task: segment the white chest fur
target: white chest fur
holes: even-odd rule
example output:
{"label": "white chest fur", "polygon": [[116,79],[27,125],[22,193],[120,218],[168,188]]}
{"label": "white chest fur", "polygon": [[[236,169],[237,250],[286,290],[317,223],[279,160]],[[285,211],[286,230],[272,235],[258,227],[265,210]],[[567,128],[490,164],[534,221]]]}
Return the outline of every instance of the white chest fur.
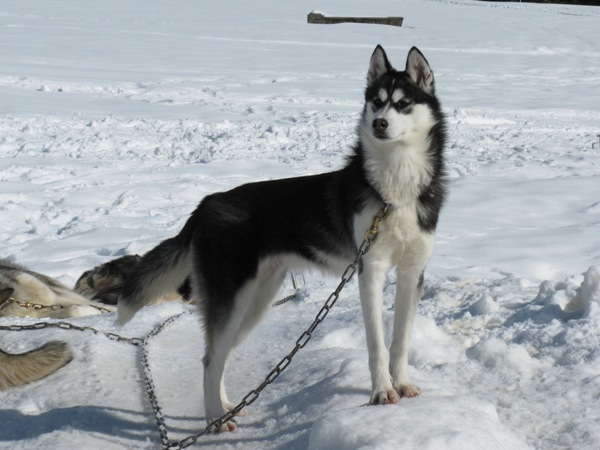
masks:
{"label": "white chest fur", "polygon": [[372,114],[368,112],[366,117],[361,126],[360,131],[365,159],[364,163],[369,180],[386,201],[398,207],[414,202],[419,195],[423,187],[431,182],[433,167],[428,155],[429,141],[429,132],[436,122],[428,108],[422,105],[416,105],[410,115],[398,114],[385,115],[389,122],[389,139],[383,140],[374,136],[370,121]]}
{"label": "white chest fur", "polygon": [[[388,268],[395,266],[410,267],[417,266],[424,267],[432,254],[434,246],[434,234],[423,230],[419,227],[415,203],[399,207],[391,207],[387,217],[380,224],[377,239],[370,249],[366,259],[380,263]],[[355,236],[358,246],[363,241],[366,230],[370,227],[380,205],[374,205],[367,208],[360,214],[355,217]]]}

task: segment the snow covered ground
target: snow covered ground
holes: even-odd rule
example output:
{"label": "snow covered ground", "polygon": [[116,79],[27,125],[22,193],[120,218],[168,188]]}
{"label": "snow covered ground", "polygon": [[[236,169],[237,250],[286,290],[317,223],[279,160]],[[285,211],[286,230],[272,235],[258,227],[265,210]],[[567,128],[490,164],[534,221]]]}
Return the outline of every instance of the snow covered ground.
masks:
{"label": "snow covered ground", "polygon": [[[197,202],[206,194],[250,181],[315,173],[338,168],[354,139],[368,61],[375,44],[383,44],[396,67],[403,67],[407,49],[417,44],[432,65],[449,124],[450,141],[447,153],[452,189],[440,223],[436,251],[429,267],[410,358],[413,379],[422,387],[422,397],[383,407],[366,407],[370,384],[357,287],[353,281],[309,344],[286,371],[249,409],[235,433],[201,438],[194,448],[295,449],[434,449],[599,448],[600,439],[600,151],[596,135],[600,133],[600,9],[595,7],[467,1],[305,1],[218,2],[138,0],[121,1],[5,0],[0,13],[0,254],[72,285],[82,271],[126,253],[142,253],[178,231]],[[0,333],[3,350],[22,352],[52,338],[69,341],[77,357],[69,366],[42,382],[0,393],[0,448],[71,449],[75,448],[148,449],[160,446],[135,347],[87,332],[50,329]],[[202,334],[193,315],[183,315],[151,342],[150,365],[172,439],[181,439],[204,426],[201,385]],[[292,346],[338,281],[308,273],[298,300],[275,308],[234,354],[226,376],[231,398],[238,399],[253,389]],[[141,338],[163,320],[186,309],[177,303],[146,308],[122,330],[115,327],[112,314],[76,319],[72,323]],[[403,28],[369,25],[308,25],[305,16],[315,8],[333,15],[404,15]],[[390,323],[395,280],[391,275],[386,288],[386,321]],[[35,322],[2,318],[0,324]]]}

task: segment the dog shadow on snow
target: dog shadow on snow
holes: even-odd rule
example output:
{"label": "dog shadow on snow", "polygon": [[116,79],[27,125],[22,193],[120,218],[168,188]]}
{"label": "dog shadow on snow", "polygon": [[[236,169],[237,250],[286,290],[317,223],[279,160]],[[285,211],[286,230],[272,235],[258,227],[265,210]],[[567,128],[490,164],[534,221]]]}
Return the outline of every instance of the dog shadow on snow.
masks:
{"label": "dog shadow on snow", "polygon": [[[238,419],[240,429],[251,430],[244,436],[243,441],[247,444],[266,442],[281,442],[279,447],[288,450],[303,450],[309,447],[309,440],[312,427],[325,413],[336,410],[323,407],[323,399],[331,399],[330,406],[340,399],[345,399],[341,404],[340,409],[366,406],[370,393],[370,389],[357,387],[351,383],[339,382],[347,370],[352,370],[355,360],[350,360],[342,363],[339,372],[332,371],[326,375],[317,376],[315,380],[289,392],[283,397],[276,399],[277,393],[272,396],[265,392],[265,396],[258,399],[257,404],[262,400],[262,404],[254,407],[262,409],[261,418],[254,418],[252,412],[253,405],[249,406],[248,415]],[[222,434],[215,438],[210,435],[203,437],[202,444],[208,446],[212,445],[239,444],[240,439],[235,432]],[[275,382],[286,383],[286,375],[282,375],[282,379]],[[296,419],[299,413],[304,419]],[[364,362],[360,361],[360,366],[362,370]]]}
{"label": "dog shadow on snow", "polygon": [[[155,431],[155,427],[151,415],[127,410],[90,406],[75,406],[66,408],[59,408],[35,415],[28,415],[16,410],[0,409],[0,421],[3,425],[0,429],[0,441],[18,441],[32,438],[63,429],[71,429],[86,432],[105,434],[107,438],[132,439],[138,440]],[[135,421],[118,416],[124,414],[136,417]]]}

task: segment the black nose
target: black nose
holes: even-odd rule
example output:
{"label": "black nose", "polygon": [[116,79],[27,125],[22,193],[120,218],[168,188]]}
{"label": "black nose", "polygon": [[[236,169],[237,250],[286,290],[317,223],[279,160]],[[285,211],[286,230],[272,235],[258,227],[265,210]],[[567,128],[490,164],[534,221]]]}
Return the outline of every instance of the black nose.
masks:
{"label": "black nose", "polygon": [[386,130],[388,126],[388,122],[387,120],[382,118],[379,118],[374,120],[372,125],[374,130],[378,132],[382,132]]}

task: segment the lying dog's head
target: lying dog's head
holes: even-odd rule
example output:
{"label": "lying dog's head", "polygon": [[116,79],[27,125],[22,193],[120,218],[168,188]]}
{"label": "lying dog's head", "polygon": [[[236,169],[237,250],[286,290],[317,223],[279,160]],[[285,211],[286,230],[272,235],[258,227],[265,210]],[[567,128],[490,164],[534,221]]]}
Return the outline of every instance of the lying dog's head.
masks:
{"label": "lying dog's head", "polygon": [[141,259],[140,255],[126,255],[96,267],[94,269],[84,272],[77,281],[74,290],[78,293],[90,299],[101,301],[108,304],[116,304],[121,290],[126,279],[133,271]]}

